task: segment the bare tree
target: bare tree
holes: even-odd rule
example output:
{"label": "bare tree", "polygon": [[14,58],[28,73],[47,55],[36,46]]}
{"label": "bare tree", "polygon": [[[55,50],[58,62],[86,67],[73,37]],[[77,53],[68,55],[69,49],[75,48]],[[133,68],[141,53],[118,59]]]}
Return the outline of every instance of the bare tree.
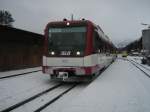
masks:
{"label": "bare tree", "polygon": [[14,18],[13,20],[11,13],[9,11],[1,10],[0,11],[0,25],[4,25],[12,27],[12,23],[14,22]]}

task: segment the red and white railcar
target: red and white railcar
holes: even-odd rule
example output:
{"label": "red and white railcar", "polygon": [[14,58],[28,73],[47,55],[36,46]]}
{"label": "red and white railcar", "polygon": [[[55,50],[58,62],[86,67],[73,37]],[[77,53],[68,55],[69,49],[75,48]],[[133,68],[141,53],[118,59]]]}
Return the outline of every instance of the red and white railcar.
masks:
{"label": "red and white railcar", "polygon": [[100,27],[94,24],[90,21],[86,20],[71,21],[65,20],[66,21],[61,21],[51,22],[46,26],[45,33],[44,50],[43,61],[42,70],[43,68],[43,73],[50,74],[50,76],[52,80],[66,81],[86,81],[90,79],[94,76],[99,73],[99,71],[110,64],[114,59],[114,55],[112,55],[113,50],[114,52],[114,47],[107,36],[104,33]]}

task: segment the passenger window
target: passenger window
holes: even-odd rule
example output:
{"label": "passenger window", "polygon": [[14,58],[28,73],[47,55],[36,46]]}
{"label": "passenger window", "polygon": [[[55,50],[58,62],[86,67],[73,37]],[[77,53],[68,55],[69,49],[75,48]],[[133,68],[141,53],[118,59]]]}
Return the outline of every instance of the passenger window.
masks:
{"label": "passenger window", "polygon": [[94,52],[98,52],[99,48],[99,43],[100,45],[99,39],[100,41],[98,33],[95,31],[94,34],[93,42]]}

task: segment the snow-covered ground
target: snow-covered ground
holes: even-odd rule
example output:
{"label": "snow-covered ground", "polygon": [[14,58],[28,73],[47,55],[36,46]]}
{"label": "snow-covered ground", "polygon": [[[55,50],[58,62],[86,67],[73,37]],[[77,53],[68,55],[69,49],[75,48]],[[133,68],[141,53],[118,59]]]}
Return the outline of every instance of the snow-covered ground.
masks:
{"label": "snow-covered ground", "polygon": [[[70,102],[74,101],[77,97],[78,99],[78,96],[83,92],[81,91],[87,90],[85,89],[89,86],[88,85],[87,83],[83,83],[79,85],[72,90],[62,97],[57,101],[43,110],[42,112],[61,112],[64,108],[68,108],[70,104]],[[70,112],[72,112],[71,110]]]}
{"label": "snow-covered ground", "polygon": [[[121,59],[118,59],[111,65],[96,79],[92,83],[88,84],[87,83],[83,83],[79,85],[52,104],[45,108],[42,112],[150,112],[150,79],[128,61]],[[31,75],[22,76],[6,79],[0,79],[0,111],[22,100],[32,96],[37,93],[58,84],[58,82],[53,82],[49,80],[49,76],[40,72],[36,72]],[[59,89],[55,90],[40,97],[29,103],[22,106],[17,109],[13,110],[13,112],[30,112],[34,111],[37,107],[42,105],[66,89],[66,88],[70,86],[69,84],[64,87],[59,87]],[[127,57],[127,59],[131,59],[133,57]]]}
{"label": "snow-covered ground", "polygon": [[[66,88],[67,88],[71,86],[71,84],[67,84],[67,85],[60,87],[40,97],[20,107],[14,110],[13,112],[32,112],[36,110],[38,108],[51,100],[55,97],[56,97],[60,94],[66,90]],[[81,86],[78,86],[66,94],[60,99],[53,104],[44,109],[43,112],[60,112],[65,106],[65,108],[69,105],[70,101],[73,101],[81,92],[82,94],[82,90],[84,90],[87,85],[82,85],[81,83]]]}
{"label": "snow-covered ground", "polygon": [[134,57],[128,56],[128,58],[127,58],[132,64],[137,66],[139,68],[146,73],[146,75],[150,77],[150,66],[143,64],[141,64],[141,61],[142,57]]}
{"label": "snow-covered ground", "polygon": [[141,61],[142,57],[136,56],[128,56],[127,59],[135,61],[140,64],[149,69],[150,69],[150,66],[146,64],[142,64]]}
{"label": "snow-covered ground", "polygon": [[14,77],[6,79],[0,79],[0,110],[4,109],[22,100],[32,96],[37,93],[46,89],[55,85],[55,83],[54,82],[50,82],[49,77],[48,75],[45,75],[41,72],[34,72],[36,73],[32,73],[32,75],[25,75],[17,77]]}
{"label": "snow-covered ground", "polygon": [[59,112],[150,112],[150,84],[150,79],[146,76],[139,70],[135,67],[128,61],[118,59],[92,83],[74,100],[65,108],[61,111]]}
{"label": "snow-covered ground", "polygon": [[[24,75],[16,77],[13,77],[5,79],[0,79],[0,111],[7,108],[7,107],[11,106],[32,96],[58,84],[60,82],[56,82],[50,81],[50,79],[49,75],[45,74],[43,74],[40,70],[39,72],[35,72],[30,75]],[[71,85],[69,84],[65,87],[61,87],[57,90],[55,90],[42,96],[42,97],[36,99],[30,103],[24,105],[13,111],[15,112],[31,112],[36,109],[41,105],[45,103],[59,94],[67,88],[69,87],[66,87]],[[71,101],[71,99],[75,98],[75,96],[81,92],[88,84],[80,84],[80,86],[75,88],[72,92],[74,94],[67,93],[71,95],[70,96],[68,100]],[[19,73],[20,69],[19,71],[11,71],[14,73]],[[64,105],[65,105],[65,102],[60,102]],[[26,72],[26,70],[22,70],[22,71]],[[66,97],[65,99],[62,101],[66,101]],[[30,69],[31,71],[33,70],[31,69]],[[58,107],[57,109],[59,109]]]}

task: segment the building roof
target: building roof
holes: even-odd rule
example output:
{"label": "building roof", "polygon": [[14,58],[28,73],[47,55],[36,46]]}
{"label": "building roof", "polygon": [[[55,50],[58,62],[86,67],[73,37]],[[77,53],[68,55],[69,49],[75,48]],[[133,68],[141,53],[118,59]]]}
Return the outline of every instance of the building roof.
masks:
{"label": "building roof", "polygon": [[[20,33],[28,35],[33,35],[40,38],[44,36],[42,34],[38,34],[33,32],[27,31],[20,29],[19,29],[12,27],[1,25],[0,26],[0,31],[4,30],[2,31],[6,31],[11,32],[9,31],[14,32],[20,34]],[[0,33],[1,33],[2,32],[0,32]]]}

